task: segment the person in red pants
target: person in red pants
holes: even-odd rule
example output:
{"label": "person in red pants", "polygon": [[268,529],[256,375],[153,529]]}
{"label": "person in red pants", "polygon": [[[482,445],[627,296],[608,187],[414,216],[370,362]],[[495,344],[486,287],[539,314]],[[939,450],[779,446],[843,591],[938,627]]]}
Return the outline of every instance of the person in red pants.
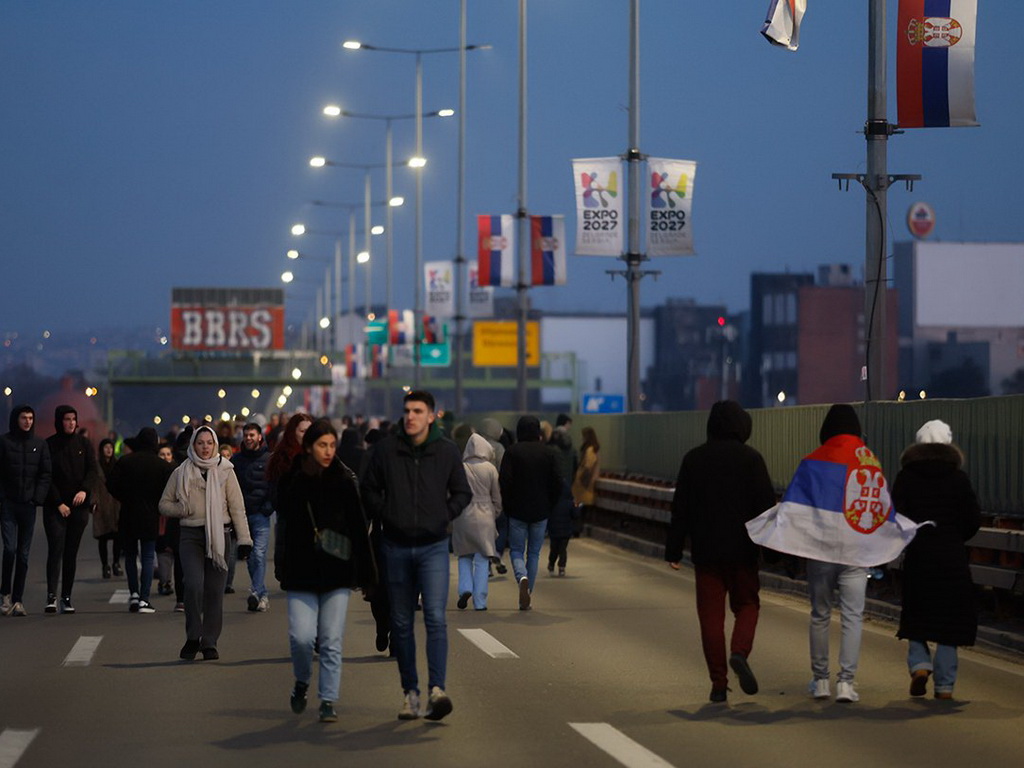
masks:
{"label": "person in red pants", "polygon": [[[707,421],[707,441],[686,453],[680,466],[672,504],[672,520],[666,541],[665,560],[677,570],[688,538],[696,580],[696,600],[704,654],[712,684],[711,702],[727,701],[729,666],[734,670],[744,694],[756,694],[759,686],[748,662],[752,649],[759,612],[758,548],[750,539],[744,524],[775,504],[775,492],[762,456],[746,443],[752,432],[752,417],[735,401],[726,400],[714,403]],[[726,597],[734,618],[728,661],[726,655],[725,626]]]}

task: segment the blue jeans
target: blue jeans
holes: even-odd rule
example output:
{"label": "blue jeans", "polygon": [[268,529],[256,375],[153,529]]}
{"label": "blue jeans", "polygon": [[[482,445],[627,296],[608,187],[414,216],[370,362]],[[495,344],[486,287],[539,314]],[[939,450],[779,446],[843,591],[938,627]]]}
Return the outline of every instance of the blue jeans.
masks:
{"label": "blue jeans", "polygon": [[952,693],[956,680],[958,668],[958,656],[957,647],[941,644],[936,644],[933,658],[927,642],[910,640],[908,651],[908,666],[911,673],[923,669],[934,673],[934,693]]}
{"label": "blue jeans", "polygon": [[[155,559],[155,540],[142,540],[135,538],[127,538],[124,542],[125,570],[130,593],[137,593],[142,600],[149,601],[153,578]],[[140,574],[137,559],[141,549],[141,577]]]}
{"label": "blue jeans", "polygon": [[471,593],[475,610],[486,608],[490,562],[488,557],[479,553],[458,557],[458,590],[459,594]]}
{"label": "blue jeans", "polygon": [[[527,577],[530,591],[534,589],[539,563],[540,553],[542,548],[547,527],[547,519],[532,524],[509,516],[509,547],[513,570],[517,584],[523,577]],[[526,553],[524,563],[524,549]]]}
{"label": "blue jeans", "polygon": [[314,641],[319,641],[319,662],[318,695],[320,700],[333,702],[339,699],[342,659],[342,649],[345,624],[351,589],[343,588],[319,594],[310,592],[290,591],[287,595],[287,603],[290,649],[295,680],[307,684],[311,682]]}
{"label": "blue jeans", "polygon": [[251,592],[260,598],[267,596],[267,589],[265,585],[266,569],[266,559],[271,527],[271,518],[260,513],[250,515],[246,515],[251,537],[253,541],[253,547],[247,563],[251,584]]}
{"label": "blue jeans", "polygon": [[13,603],[22,602],[29,562],[30,549],[36,520],[36,506],[30,502],[22,502],[4,501],[0,510],[0,528],[2,528],[3,549],[2,568],[2,584],[0,594],[11,595]]}
{"label": "blue jeans", "polygon": [[841,638],[837,682],[853,682],[858,665],[867,582],[867,569],[807,559],[807,579],[811,605],[810,636],[811,667],[814,679],[829,679],[829,630],[835,590],[838,589],[841,621]]}
{"label": "blue jeans", "polygon": [[414,631],[415,610],[418,598],[422,595],[423,615],[426,631],[426,650],[429,678],[428,691],[434,687],[445,688],[448,645],[445,613],[449,587],[449,559],[447,539],[423,546],[404,546],[383,538],[381,547],[385,565],[388,592],[391,605],[391,645],[398,663],[403,691],[419,692]]}

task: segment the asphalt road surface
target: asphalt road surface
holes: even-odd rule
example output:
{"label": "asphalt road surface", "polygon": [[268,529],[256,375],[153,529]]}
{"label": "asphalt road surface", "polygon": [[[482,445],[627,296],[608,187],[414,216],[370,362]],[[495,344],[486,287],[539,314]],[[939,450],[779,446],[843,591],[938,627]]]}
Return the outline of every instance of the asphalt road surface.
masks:
{"label": "asphalt road surface", "polygon": [[[955,702],[909,698],[904,644],[896,640],[891,624],[866,624],[858,677],[859,703],[817,702],[808,697],[807,605],[801,599],[762,592],[762,612],[751,664],[760,682],[760,693],[747,697],[732,680],[728,705],[711,705],[696,621],[692,572],[586,540],[571,541],[567,577],[552,577],[542,568],[531,611],[519,612],[512,574],[492,579],[487,613],[457,610],[453,559],[448,618],[449,645],[448,689],[455,711],[440,723],[397,721],[402,696],[395,662],[374,650],[374,626],[367,604],[354,595],[348,616],[338,723],[319,724],[315,695],[304,715],[293,716],[287,703],[292,682],[283,592],[272,592],[268,614],[246,612],[248,574],[240,563],[235,582],[238,593],[227,597],[219,661],[180,662],[176,657],[184,638],[184,616],[172,612],[173,597],[154,597],[155,615],[129,614],[122,580],[102,580],[94,542],[86,532],[74,595],[75,615],[43,615],[45,538],[40,524],[34,539],[24,618],[0,617],[0,768],[52,768],[56,766],[270,766],[303,765],[386,766],[587,766],[828,766],[1018,766],[1024,754],[1024,668],[1020,659],[962,650]],[[421,620],[418,637],[421,680],[426,679]],[[833,664],[838,651],[838,621],[833,628]]]}

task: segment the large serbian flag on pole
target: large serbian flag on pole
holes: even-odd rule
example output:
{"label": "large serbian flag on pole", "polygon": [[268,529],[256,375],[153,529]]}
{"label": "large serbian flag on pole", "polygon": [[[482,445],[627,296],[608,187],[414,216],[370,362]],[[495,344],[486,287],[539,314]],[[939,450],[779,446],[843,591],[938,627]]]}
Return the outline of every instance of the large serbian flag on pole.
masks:
{"label": "large serbian flag on pole", "polygon": [[566,283],[565,230],[563,216],[531,216],[531,285],[562,285]]}
{"label": "large serbian flag on pole", "polygon": [[514,271],[515,240],[514,233],[514,217],[510,215],[478,215],[478,279],[481,286],[515,286]]}
{"label": "large serbian flag on pole", "polygon": [[892,507],[889,491],[878,459],[860,439],[852,435],[840,435],[830,439],[801,462],[781,502],[746,524],[751,539],[758,544],[774,550],[817,560],[853,566],[873,567],[893,561],[911,541],[920,525],[897,513]]}
{"label": "large serbian flag on pole", "polygon": [[898,123],[901,128],[977,126],[974,99],[974,65],[977,0],[900,0],[897,27],[897,89]]}
{"label": "large serbian flag on pole", "polygon": [[797,51],[799,43],[799,29],[801,21],[806,9],[806,0],[772,0],[761,33],[770,43],[786,48],[791,51]]}

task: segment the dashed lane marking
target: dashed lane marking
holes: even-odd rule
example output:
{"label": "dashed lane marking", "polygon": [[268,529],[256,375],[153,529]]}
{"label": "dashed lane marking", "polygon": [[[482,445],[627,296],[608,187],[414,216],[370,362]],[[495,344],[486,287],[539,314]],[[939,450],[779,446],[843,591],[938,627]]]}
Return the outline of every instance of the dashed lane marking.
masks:
{"label": "dashed lane marking", "polygon": [[63,662],[62,666],[87,666],[90,664],[94,654],[100,643],[103,638],[102,636],[81,636],[77,641]]}
{"label": "dashed lane marking", "polygon": [[40,729],[26,730],[4,729],[0,734],[0,768],[13,768],[36,736],[38,735]]}
{"label": "dashed lane marking", "polygon": [[628,768],[674,768],[671,764],[633,740],[607,723],[568,723],[572,728],[589,741]]}
{"label": "dashed lane marking", "polygon": [[108,604],[128,604],[130,597],[130,591],[126,589],[116,589],[110,599]]}
{"label": "dashed lane marking", "polygon": [[520,658],[516,654],[483,629],[458,629],[459,633],[485,653],[493,658]]}

